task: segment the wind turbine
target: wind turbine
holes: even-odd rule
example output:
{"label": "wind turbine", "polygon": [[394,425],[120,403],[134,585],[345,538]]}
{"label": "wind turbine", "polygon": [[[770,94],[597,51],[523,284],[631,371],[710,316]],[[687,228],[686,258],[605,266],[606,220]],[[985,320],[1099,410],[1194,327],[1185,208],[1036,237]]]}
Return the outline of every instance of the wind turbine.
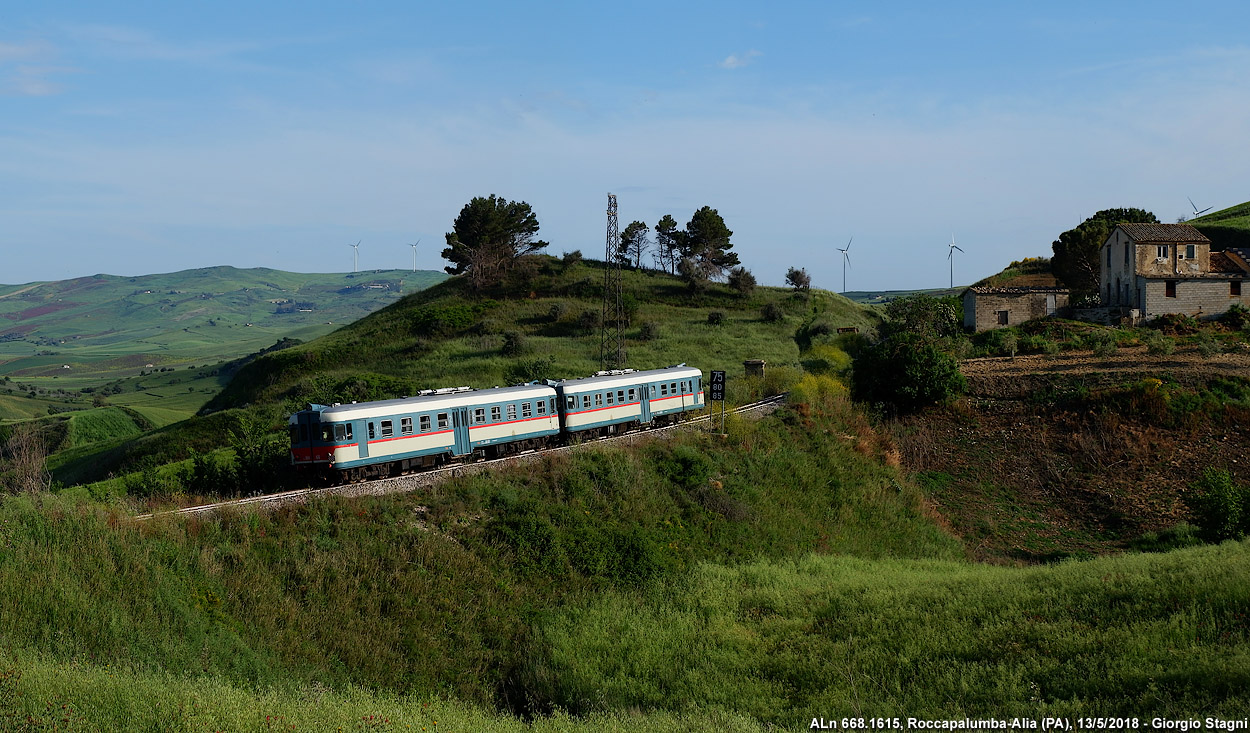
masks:
{"label": "wind turbine", "polygon": [[354,272],[358,272],[358,249],[360,245],[360,239],[356,244],[349,244],[349,246],[354,248],[353,263],[354,261]]}
{"label": "wind turbine", "polygon": [[955,242],[954,234],[952,236],[948,251],[948,259],[950,262],[950,286],[953,290],[953,256],[955,249],[961,252],[965,252]]}
{"label": "wind turbine", "polygon": [[1193,216],[1197,217],[1210,210],[1214,207],[1208,207],[1200,211],[1194,203],[1191,198],[1187,197],[1194,211]]}
{"label": "wind turbine", "polygon": [[843,268],[843,293],[846,293],[846,269],[849,264],[849,256],[848,252],[853,241],[853,235],[845,248],[836,248],[842,252],[844,257]]}
{"label": "wind turbine", "polygon": [[410,243],[409,246],[413,248],[413,252],[414,262],[413,268],[414,274],[417,270],[417,258],[416,249],[420,242],[422,238],[419,238],[416,243]]}

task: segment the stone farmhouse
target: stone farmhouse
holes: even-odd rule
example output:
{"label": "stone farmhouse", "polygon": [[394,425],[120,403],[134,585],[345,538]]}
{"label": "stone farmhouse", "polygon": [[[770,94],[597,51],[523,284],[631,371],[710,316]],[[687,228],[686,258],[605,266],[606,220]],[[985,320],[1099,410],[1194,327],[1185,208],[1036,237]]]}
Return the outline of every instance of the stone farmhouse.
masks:
{"label": "stone farmhouse", "polygon": [[1070,294],[1068,289],[1055,287],[974,287],[967,288],[963,295],[964,327],[977,332],[1021,324],[1026,321],[1053,315],[1058,311],[1069,307]]}
{"label": "stone farmhouse", "polygon": [[1189,224],[1120,224],[1110,234],[1100,250],[1102,305],[1134,320],[1157,317],[1164,314],[1178,313],[1201,317],[1212,317],[1223,313],[1234,303],[1250,306],[1250,291],[1243,286],[1250,277],[1249,250],[1231,249],[1224,252],[1210,252],[1210,240]]}

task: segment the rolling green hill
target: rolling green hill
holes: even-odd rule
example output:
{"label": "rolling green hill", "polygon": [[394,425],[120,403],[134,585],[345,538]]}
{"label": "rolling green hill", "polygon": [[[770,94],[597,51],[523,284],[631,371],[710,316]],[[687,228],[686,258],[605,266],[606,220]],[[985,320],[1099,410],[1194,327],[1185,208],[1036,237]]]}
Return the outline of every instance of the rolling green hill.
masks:
{"label": "rolling green hill", "polygon": [[1250,201],[1187,221],[1211,240],[1213,249],[1222,250],[1232,247],[1250,247]]}
{"label": "rolling green hill", "polygon": [[0,286],[0,375],[41,385],[56,377],[56,387],[76,389],[155,367],[236,358],[286,337],[311,339],[334,330],[406,295],[445,279],[442,273],[393,270],[342,274],[304,274],[257,268],[212,267],[165,274],[126,277],[99,275],[63,281]]}
{"label": "rolling green hill", "polygon": [[[599,315],[602,307],[602,264],[594,261],[566,263],[543,256],[536,274],[518,294],[486,298],[468,297],[460,280],[453,279],[410,296],[318,340],[264,356],[244,368],[208,406],[210,410],[287,400],[289,408],[306,401],[350,401],[413,394],[419,389],[461,385],[485,387],[538,377],[583,376],[600,369]],[[627,332],[628,366],[642,370],[685,362],[705,370],[724,369],[740,375],[744,359],[762,359],[774,366],[799,366],[799,352],[792,335],[804,320],[819,320],[831,327],[870,329],[881,321],[877,313],[835,294],[817,290],[804,295],[786,289],[761,287],[745,298],[721,283],[694,297],[675,276],[641,271],[623,273],[626,307],[632,314]],[[771,319],[763,316],[766,305],[774,308]],[[713,313],[724,314],[717,325]]]}

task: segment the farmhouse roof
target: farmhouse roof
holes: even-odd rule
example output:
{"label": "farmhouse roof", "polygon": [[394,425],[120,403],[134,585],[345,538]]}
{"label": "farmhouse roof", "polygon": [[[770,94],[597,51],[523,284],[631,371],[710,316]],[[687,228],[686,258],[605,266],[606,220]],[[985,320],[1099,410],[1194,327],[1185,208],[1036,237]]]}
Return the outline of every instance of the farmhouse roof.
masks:
{"label": "farmhouse roof", "polygon": [[968,288],[973,294],[1000,294],[1021,295],[1035,293],[1057,294],[1070,292],[1068,288],[1054,287],[1030,286],[1015,287],[1005,286],[997,287],[985,286],[978,286]]}
{"label": "farmhouse roof", "polygon": [[1231,256],[1225,252],[1213,252],[1210,256],[1210,260],[1209,271],[1213,273],[1224,273],[1245,274],[1247,269],[1245,263],[1246,261],[1244,257]]}
{"label": "farmhouse roof", "polygon": [[1156,242],[1167,243],[1188,242],[1199,243],[1209,243],[1209,239],[1195,228],[1188,224],[1147,224],[1125,223],[1117,225],[1131,238],[1138,243],[1151,243]]}

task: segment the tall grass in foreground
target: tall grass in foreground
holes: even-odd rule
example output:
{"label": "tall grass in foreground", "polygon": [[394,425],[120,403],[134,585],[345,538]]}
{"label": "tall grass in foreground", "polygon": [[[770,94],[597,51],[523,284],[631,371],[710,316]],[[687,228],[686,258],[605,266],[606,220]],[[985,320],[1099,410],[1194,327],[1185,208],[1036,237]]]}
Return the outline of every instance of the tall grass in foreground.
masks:
{"label": "tall grass in foreground", "polygon": [[721,709],[790,727],[814,717],[915,715],[920,717],[1094,715],[1186,717],[1197,714],[1241,718],[1250,712],[1250,543],[1230,543],[1160,555],[1133,555],[1025,569],[970,565],[960,562],[811,556],[796,561],[764,562],[740,566],[702,565],[682,582],[642,594],[615,591],[546,619],[534,639],[534,661],[526,668],[527,685],[554,707],[578,712],[630,709]]}
{"label": "tall grass in foreground", "polygon": [[571,733],[579,731],[754,733],[762,728],[747,717],[719,711],[692,713],[640,713],[597,714],[578,719],[561,713],[527,722],[484,707],[433,696],[384,694],[354,687],[340,690],[316,687],[258,690],[235,685],[213,676],[187,677],[107,666],[57,662],[38,654],[0,650],[0,730],[149,731],[164,733],[314,731],[436,731],[484,733]]}

